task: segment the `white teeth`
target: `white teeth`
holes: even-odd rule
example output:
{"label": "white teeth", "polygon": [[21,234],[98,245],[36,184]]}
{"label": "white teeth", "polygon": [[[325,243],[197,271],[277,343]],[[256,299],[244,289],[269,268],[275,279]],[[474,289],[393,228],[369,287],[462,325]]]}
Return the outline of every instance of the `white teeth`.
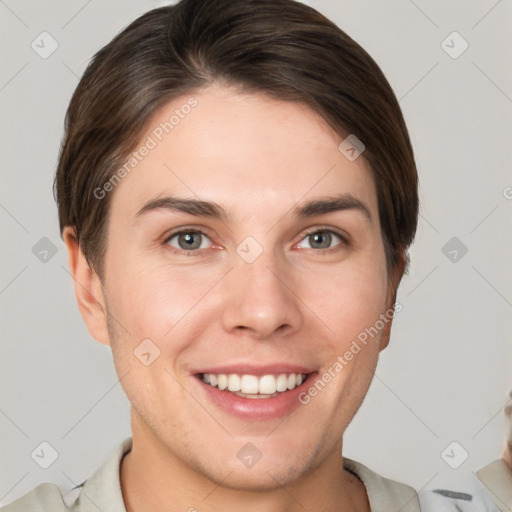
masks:
{"label": "white teeth", "polygon": [[221,374],[217,376],[218,383],[217,384],[219,390],[224,390],[227,388],[228,384],[228,379],[226,375],[222,374]]}
{"label": "white teeth", "polygon": [[276,382],[276,378],[272,375],[265,375],[260,378],[259,384],[259,388],[258,390],[260,394],[265,394],[269,395],[275,393],[277,389]]}
{"label": "white teeth", "polygon": [[307,374],[283,374],[276,375],[265,375],[260,377],[248,374],[241,375],[235,374],[203,374],[202,378],[205,383],[222,390],[227,390],[241,396],[248,398],[261,398],[275,396],[279,393],[294,389],[302,384],[307,378]]}
{"label": "white teeth", "polygon": [[[230,374],[227,378],[228,388],[228,390],[232,392],[241,391],[241,379],[238,375],[234,374]],[[211,373],[210,375],[210,380],[211,378]]]}
{"label": "white teeth", "polygon": [[267,399],[277,395],[275,394],[271,395],[257,394],[246,394],[239,392],[235,392],[234,394],[238,396],[240,396],[244,398],[255,399]]}
{"label": "white teeth", "polygon": [[241,392],[245,394],[258,394],[258,377],[251,375],[243,375],[241,379]]}
{"label": "white teeth", "polygon": [[280,374],[277,379],[276,386],[277,391],[280,392],[286,391],[288,388],[287,381],[288,383],[288,378],[286,374]]}

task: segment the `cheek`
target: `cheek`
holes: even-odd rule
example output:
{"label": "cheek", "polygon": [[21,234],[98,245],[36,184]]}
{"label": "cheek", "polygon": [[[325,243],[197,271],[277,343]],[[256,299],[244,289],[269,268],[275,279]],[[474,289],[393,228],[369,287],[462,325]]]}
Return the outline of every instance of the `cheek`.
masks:
{"label": "cheek", "polygon": [[337,345],[336,349],[342,349],[347,342],[357,337],[359,333],[374,325],[381,314],[386,311],[387,279],[385,268],[378,262],[354,261],[338,267],[329,269],[317,268],[315,272],[307,272],[302,279],[301,294],[305,303],[324,323]]}
{"label": "cheek", "polygon": [[182,348],[177,333],[185,329],[189,332],[197,327],[197,312],[203,311],[209,301],[204,299],[223,275],[220,269],[206,268],[200,269],[196,266],[172,267],[164,262],[134,257],[123,261],[110,273],[108,282],[109,300],[112,313],[126,329],[120,333],[131,339],[130,346],[136,344],[147,338],[151,339],[163,350],[168,351],[170,346],[176,352]]}

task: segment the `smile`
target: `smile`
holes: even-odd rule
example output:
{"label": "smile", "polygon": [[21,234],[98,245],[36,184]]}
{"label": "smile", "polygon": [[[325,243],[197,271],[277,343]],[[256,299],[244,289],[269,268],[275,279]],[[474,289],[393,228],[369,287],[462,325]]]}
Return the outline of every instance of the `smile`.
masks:
{"label": "smile", "polygon": [[271,374],[259,376],[248,374],[224,374],[204,373],[199,376],[204,383],[223,391],[228,391],[236,395],[244,398],[259,399],[272,398],[278,396],[282,393],[293,390],[299,386],[307,379],[308,374],[302,373],[283,373],[275,375]]}
{"label": "smile", "polygon": [[304,391],[305,387],[313,384],[318,376],[318,370],[313,366],[307,366],[280,361],[270,362],[263,364],[256,364],[239,361],[219,366],[202,367],[191,369],[190,374],[199,393],[218,410],[224,414],[247,421],[265,421],[280,418],[290,414],[302,405],[298,398],[299,394]]}

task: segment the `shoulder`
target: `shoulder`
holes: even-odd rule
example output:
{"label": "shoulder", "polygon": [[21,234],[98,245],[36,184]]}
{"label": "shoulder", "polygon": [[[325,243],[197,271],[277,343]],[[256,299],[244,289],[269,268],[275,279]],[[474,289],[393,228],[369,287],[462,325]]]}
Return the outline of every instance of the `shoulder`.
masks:
{"label": "shoulder", "polygon": [[512,510],[512,468],[502,459],[498,459],[477,471],[477,476],[483,487],[495,503],[501,505],[501,509]]}
{"label": "shoulder", "polygon": [[[121,492],[119,472],[121,459],[131,448],[133,439],[129,438],[116,447],[95,473],[84,482],[63,494],[57,485],[48,483],[40,484],[31,491],[15,501],[1,508],[0,512],[64,512],[70,509],[82,512],[97,512],[101,510],[105,512],[125,511]],[[84,501],[80,499],[82,494],[88,498]]]}
{"label": "shoulder", "polygon": [[455,485],[450,485],[449,489],[435,489],[422,491],[419,495],[421,507],[424,512],[496,512],[500,510],[491,498],[481,480],[475,475],[473,471],[458,473],[456,480]]}
{"label": "shoulder", "polygon": [[427,512],[500,512],[484,493],[471,493],[442,489],[435,489],[437,490],[422,491],[419,495],[420,502],[422,511]]}
{"label": "shoulder", "polygon": [[65,512],[67,508],[64,502],[60,491],[57,485],[45,483],[38,486],[20,498],[0,509],[0,512]]}
{"label": "shoulder", "polygon": [[343,458],[343,464],[345,468],[356,475],[365,485],[372,512],[395,512],[399,510],[402,512],[420,512],[420,507],[416,491],[411,487],[407,485],[381,476],[376,473],[364,465],[351,459]]}

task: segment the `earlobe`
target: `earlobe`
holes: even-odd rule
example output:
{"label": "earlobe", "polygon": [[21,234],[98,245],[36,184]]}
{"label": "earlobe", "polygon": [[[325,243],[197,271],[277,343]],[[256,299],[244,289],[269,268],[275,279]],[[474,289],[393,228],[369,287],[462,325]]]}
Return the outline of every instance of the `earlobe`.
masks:
{"label": "earlobe", "polygon": [[107,319],[105,303],[100,280],[97,274],[90,267],[80,247],[73,227],[68,226],[64,228],[62,236],[67,248],[69,266],[72,277],[79,309],[88,329],[92,337],[101,343],[108,345],[110,344],[107,325]]}
{"label": "earlobe", "polygon": [[[382,331],[380,342],[380,351],[384,350],[388,346],[390,339],[392,320],[392,319],[388,321],[387,321]],[[388,311],[387,309],[386,312]]]}
{"label": "earlobe", "polygon": [[[405,254],[403,250],[400,250],[398,257],[398,261],[394,270],[394,273],[389,283],[389,291],[390,291],[387,302],[386,317],[389,311],[393,309],[396,301],[397,290],[404,272],[405,266]],[[393,323],[394,315],[385,324],[384,329],[383,327],[380,343],[380,351],[384,350],[388,345],[390,340],[392,321]]]}

